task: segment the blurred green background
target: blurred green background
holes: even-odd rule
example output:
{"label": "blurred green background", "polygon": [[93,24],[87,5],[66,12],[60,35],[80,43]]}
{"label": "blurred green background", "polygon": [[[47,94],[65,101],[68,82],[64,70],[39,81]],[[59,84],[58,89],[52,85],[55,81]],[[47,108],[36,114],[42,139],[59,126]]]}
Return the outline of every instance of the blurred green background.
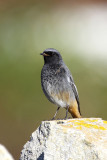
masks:
{"label": "blurred green background", "polygon": [[[23,146],[29,139],[32,132],[38,127],[42,120],[50,120],[54,114],[57,107],[52,104],[47,100],[42,91],[40,76],[43,63],[43,59],[40,53],[47,48],[54,48],[60,51],[65,62],[71,71],[78,89],[80,98],[81,110],[83,117],[100,117],[106,120],[107,118],[107,73],[107,26],[106,19],[103,15],[107,15],[107,8],[105,3],[98,3],[91,1],[91,3],[85,3],[85,1],[76,2],[72,1],[51,1],[13,1],[0,1],[0,142],[7,147],[15,159],[18,159]],[[63,118],[65,114],[65,110],[59,110],[58,118]]]}

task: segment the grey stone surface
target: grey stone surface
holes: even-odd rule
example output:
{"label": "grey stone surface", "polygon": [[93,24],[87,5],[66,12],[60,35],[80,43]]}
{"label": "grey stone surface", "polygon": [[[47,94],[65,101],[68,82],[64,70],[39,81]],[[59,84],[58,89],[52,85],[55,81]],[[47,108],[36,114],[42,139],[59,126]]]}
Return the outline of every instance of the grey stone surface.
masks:
{"label": "grey stone surface", "polygon": [[34,133],[32,133],[30,140],[25,144],[21,153],[20,160],[107,160],[107,121],[103,121],[102,119],[98,118],[99,119],[93,118],[83,118],[81,119],[73,119],[63,120],[47,121],[43,121],[41,124]]}

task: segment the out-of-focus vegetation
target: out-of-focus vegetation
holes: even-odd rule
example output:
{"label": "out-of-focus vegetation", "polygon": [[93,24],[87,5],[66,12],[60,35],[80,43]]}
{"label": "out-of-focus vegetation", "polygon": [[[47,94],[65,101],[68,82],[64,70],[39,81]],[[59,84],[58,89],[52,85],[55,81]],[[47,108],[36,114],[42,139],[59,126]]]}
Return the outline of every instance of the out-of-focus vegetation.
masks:
{"label": "out-of-focus vegetation", "polygon": [[[41,69],[43,65],[43,58],[39,55],[44,49],[49,48],[54,48],[60,51],[65,62],[71,71],[78,89],[80,97],[81,110],[83,117],[102,117],[103,119],[107,119],[107,114],[106,110],[107,104],[107,73],[106,75],[107,66],[106,64],[96,60],[90,61],[81,54],[82,53],[78,54],[72,49],[73,45],[73,41],[67,40],[66,31],[68,36],[75,40],[75,29],[68,34],[67,30],[63,29],[64,23],[63,25],[62,20],[67,18],[64,13],[60,12],[60,7],[54,6],[50,8],[48,5],[38,4],[26,6],[17,6],[5,9],[2,8],[0,12],[0,143],[4,144],[10,151],[17,160],[21,150],[25,142],[29,139],[30,135],[39,125],[42,120],[50,120],[56,111],[56,107],[47,100],[44,95],[41,88],[40,75]],[[63,108],[58,115],[58,118],[63,118],[65,111]],[[54,12],[59,10],[59,19]],[[74,45],[78,48],[78,43]],[[64,34],[61,34],[63,30]]]}

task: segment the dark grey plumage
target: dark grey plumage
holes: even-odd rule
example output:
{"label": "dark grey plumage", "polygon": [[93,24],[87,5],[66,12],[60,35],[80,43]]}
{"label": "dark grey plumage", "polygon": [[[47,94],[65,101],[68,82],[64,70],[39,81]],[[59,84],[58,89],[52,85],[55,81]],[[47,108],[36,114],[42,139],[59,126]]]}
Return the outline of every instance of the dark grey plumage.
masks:
{"label": "dark grey plumage", "polygon": [[[49,49],[44,50],[42,54],[40,54],[44,56],[44,65],[41,72],[41,82],[42,88],[45,94],[49,101],[50,101],[58,106],[58,108],[63,107],[67,109],[68,112],[69,108],[72,104],[76,100],[78,106],[77,107],[80,114],[81,116],[80,109],[79,98],[77,89],[75,84],[74,83],[73,78],[68,68],[64,63],[60,54],[57,50],[51,48],[47,48]],[[54,118],[55,118],[56,114],[55,114]],[[67,115],[66,113],[66,117],[67,119]],[[70,110],[69,112],[71,112]]]}

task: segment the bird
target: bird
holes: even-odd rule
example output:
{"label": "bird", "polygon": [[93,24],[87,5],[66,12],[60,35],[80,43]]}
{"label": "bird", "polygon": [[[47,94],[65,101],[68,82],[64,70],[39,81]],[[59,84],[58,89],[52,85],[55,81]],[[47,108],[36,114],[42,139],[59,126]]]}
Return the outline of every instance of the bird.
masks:
{"label": "bird", "polygon": [[45,95],[49,101],[56,105],[57,105],[57,109],[52,120],[54,120],[60,108],[65,108],[66,110],[66,114],[64,119],[67,119],[68,115],[68,111],[70,113],[73,118],[81,118],[80,105],[78,92],[71,73],[67,66],[65,64],[59,51],[53,48],[47,48],[41,53],[39,54],[42,55],[44,58],[44,63],[43,67],[41,71],[41,83],[42,89]]}

